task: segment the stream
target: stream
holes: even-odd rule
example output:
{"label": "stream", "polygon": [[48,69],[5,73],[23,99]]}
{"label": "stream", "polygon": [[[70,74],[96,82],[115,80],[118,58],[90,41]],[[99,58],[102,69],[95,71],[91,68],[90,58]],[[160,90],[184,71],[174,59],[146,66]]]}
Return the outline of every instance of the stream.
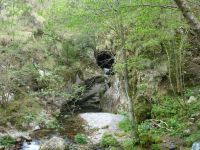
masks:
{"label": "stream", "polygon": [[33,140],[30,142],[24,141],[22,146],[20,150],[39,150],[41,142],[38,140]]}

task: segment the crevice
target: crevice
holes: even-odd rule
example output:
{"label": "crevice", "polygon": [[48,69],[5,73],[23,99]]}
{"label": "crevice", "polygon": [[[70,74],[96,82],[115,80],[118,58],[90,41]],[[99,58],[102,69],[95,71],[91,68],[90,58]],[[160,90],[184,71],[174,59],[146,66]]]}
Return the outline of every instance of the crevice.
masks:
{"label": "crevice", "polygon": [[108,51],[100,51],[102,52],[98,52],[96,55],[96,62],[99,67],[103,70],[106,75],[113,75],[113,64],[115,63],[114,54],[112,52]]}

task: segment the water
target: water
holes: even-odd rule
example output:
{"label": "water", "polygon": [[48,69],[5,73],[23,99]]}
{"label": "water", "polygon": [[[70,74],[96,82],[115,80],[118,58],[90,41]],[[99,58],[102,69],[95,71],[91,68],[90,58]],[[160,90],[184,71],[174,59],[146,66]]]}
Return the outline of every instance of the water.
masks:
{"label": "water", "polygon": [[192,149],[190,150],[200,150],[200,142],[195,142],[194,144],[193,142]]}
{"label": "water", "polygon": [[39,150],[41,142],[37,140],[31,140],[33,141],[29,142],[24,141],[22,146],[21,150]]}

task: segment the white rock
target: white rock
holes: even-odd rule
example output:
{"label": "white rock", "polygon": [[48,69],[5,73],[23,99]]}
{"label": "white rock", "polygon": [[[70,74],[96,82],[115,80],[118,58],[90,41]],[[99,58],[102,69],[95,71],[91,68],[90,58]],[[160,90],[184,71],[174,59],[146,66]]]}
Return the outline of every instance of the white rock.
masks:
{"label": "white rock", "polygon": [[93,131],[89,137],[88,137],[93,144],[99,144],[102,137],[102,135],[106,132],[113,134],[119,131],[118,126],[119,122],[123,120],[125,117],[121,115],[119,115],[108,113],[84,113],[79,116],[84,120],[85,120],[87,124],[88,125],[84,126],[85,130]]}
{"label": "white rock", "polygon": [[189,104],[197,101],[197,98],[193,96],[190,96],[189,100],[186,102]]}

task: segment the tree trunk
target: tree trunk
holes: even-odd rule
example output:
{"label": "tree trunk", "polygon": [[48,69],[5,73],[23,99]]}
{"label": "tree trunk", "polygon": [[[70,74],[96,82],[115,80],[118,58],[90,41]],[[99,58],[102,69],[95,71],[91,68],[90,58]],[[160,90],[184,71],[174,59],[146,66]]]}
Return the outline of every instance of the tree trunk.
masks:
{"label": "tree trunk", "polygon": [[198,36],[199,38],[200,36],[200,23],[196,17],[195,17],[186,1],[184,0],[174,0],[177,5],[181,11],[183,15],[192,29],[195,31]]}

